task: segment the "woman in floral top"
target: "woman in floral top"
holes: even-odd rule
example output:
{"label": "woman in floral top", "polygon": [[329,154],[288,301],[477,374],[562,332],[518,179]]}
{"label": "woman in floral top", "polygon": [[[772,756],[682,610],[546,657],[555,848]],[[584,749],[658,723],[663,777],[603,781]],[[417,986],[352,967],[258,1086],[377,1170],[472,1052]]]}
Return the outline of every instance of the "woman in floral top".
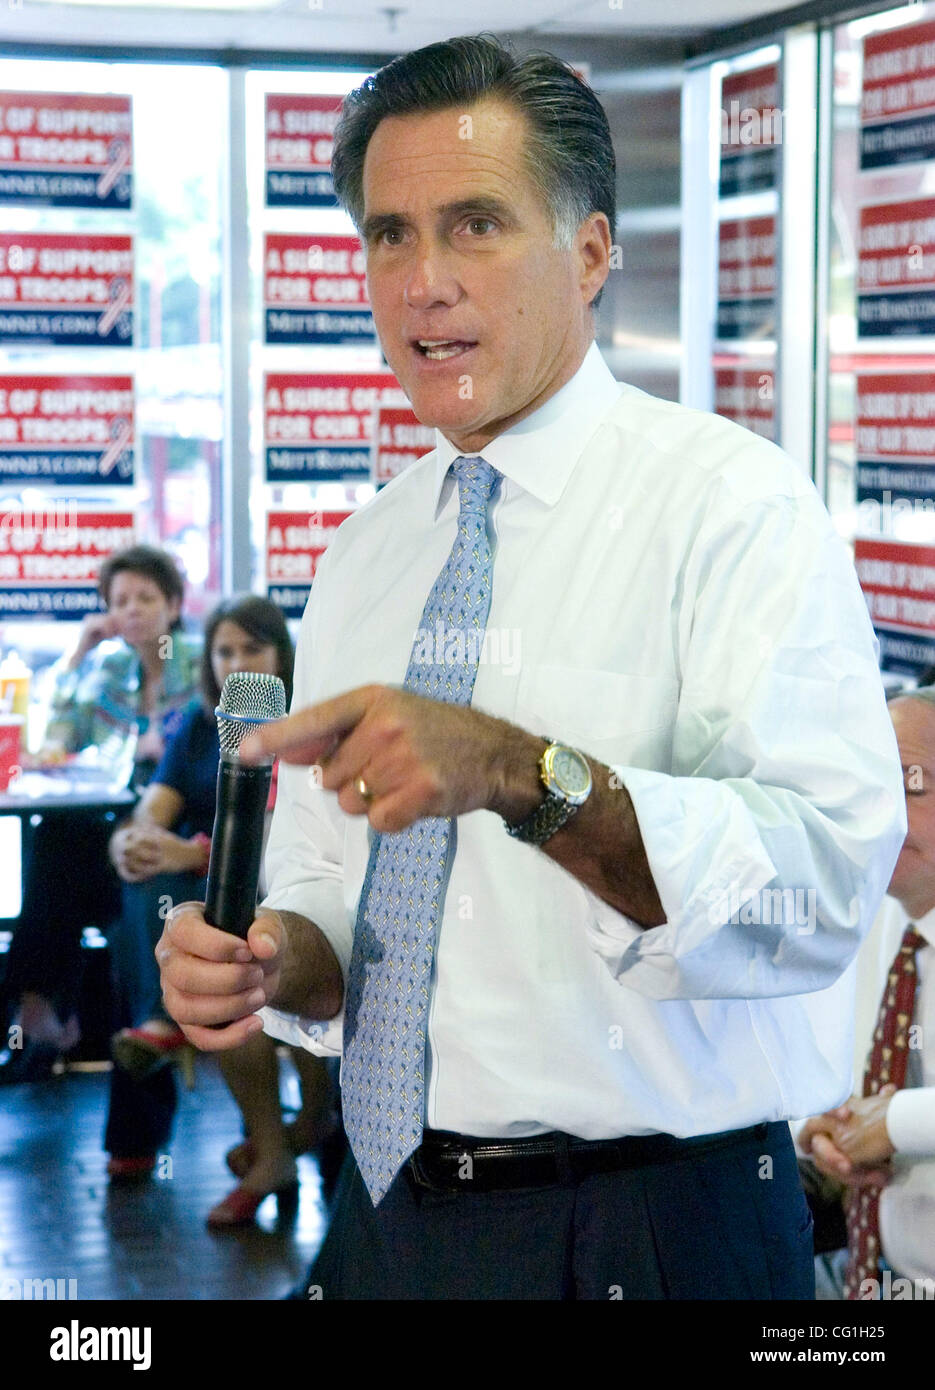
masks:
{"label": "woman in floral top", "polygon": [[183,631],[179,622],[184,583],[172,557],[152,547],[138,545],[110,557],[102,568],[99,587],[108,611],[85,618],[75,651],[54,669],[55,685],[40,763],[62,752],[73,753],[93,745],[101,746],[116,733],[127,740],[137,733],[135,784],[144,786],[162,754],[166,738],[176,731],[183,711],[197,688],[202,640]]}

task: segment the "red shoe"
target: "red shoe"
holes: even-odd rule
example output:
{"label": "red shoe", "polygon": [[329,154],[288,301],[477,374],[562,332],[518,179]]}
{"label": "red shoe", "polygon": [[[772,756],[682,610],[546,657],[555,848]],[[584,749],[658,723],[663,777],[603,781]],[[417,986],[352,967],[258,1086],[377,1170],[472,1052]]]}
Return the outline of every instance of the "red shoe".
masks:
{"label": "red shoe", "polygon": [[156,1167],[156,1154],[135,1157],[110,1157],[107,1166],[107,1174],[113,1181],[124,1182],[139,1182],[148,1179]]}
{"label": "red shoe", "polygon": [[[284,1132],[287,1148],[296,1158],[305,1152],[322,1155],[341,1133],[340,1125],[335,1114],[330,1111],[328,1115],[312,1132],[315,1136],[303,1149],[296,1122],[284,1125]],[[234,1176],[243,1180],[256,1160],[256,1151],[252,1140],[248,1136],[228,1150],[225,1156],[225,1162]]]}
{"label": "red shoe", "polygon": [[149,1031],[144,1027],[123,1029],[111,1038],[111,1050],[115,1063],[130,1075],[138,1079],[145,1078],[169,1062],[178,1063],[189,1090],[194,1086],[194,1049],[180,1029],[168,1034]]}
{"label": "red shoe", "polygon": [[279,1218],[296,1211],[298,1205],[299,1183],[296,1179],[283,1187],[272,1192],[255,1192],[241,1185],[236,1188],[210,1211],[206,1219],[207,1226],[212,1229],[224,1229],[249,1225],[254,1221],[257,1210],[270,1194],[276,1197]]}
{"label": "red shoe", "polygon": [[235,1177],[242,1179],[246,1176],[255,1161],[256,1156],[253,1141],[247,1137],[229,1150],[225,1157],[226,1164]]}

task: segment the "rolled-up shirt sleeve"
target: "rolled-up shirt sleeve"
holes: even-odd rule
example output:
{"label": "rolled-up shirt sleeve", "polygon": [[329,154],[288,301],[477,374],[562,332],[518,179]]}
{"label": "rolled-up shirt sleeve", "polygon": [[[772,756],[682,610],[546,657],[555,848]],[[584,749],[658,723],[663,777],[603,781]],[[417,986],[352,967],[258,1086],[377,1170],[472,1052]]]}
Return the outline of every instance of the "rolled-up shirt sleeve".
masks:
{"label": "rolled-up shirt sleeve", "polygon": [[904,1156],[918,1158],[935,1158],[935,1087],[920,1087],[901,1090],[892,1096],[886,1115],[886,1128],[896,1152]]}
{"label": "rolled-up shirt sleeve", "polygon": [[623,985],[654,998],[748,998],[800,994],[829,988],[853,958],[885,892],[907,828],[899,757],[878,670],[876,642],[850,554],[810,486],[795,494],[759,499],[731,509],[715,498],[682,572],[683,595],[674,623],[682,674],[670,771],[624,766],[613,769],[632,800],[666,922],[646,931],[593,896],[588,932],[591,945]]}
{"label": "rolled-up shirt sleeve", "polygon": [[[318,768],[280,763],[276,800],[265,857],[266,883],[270,886],[261,906],[300,914],[314,923],[330,943],[346,983],[353,940],[353,926],[345,905],[343,880],[344,818],[333,795],[322,790]],[[338,1055],[341,1050],[343,1011],[330,1020],[305,1019],[269,1008],[260,1011],[265,1031],[279,1040],[305,1048],[320,1055]],[[309,653],[314,653],[317,611],[316,584],[304,616],[298,645],[292,709],[298,709],[318,699],[309,672]],[[325,556],[319,569],[319,579],[326,560]]]}

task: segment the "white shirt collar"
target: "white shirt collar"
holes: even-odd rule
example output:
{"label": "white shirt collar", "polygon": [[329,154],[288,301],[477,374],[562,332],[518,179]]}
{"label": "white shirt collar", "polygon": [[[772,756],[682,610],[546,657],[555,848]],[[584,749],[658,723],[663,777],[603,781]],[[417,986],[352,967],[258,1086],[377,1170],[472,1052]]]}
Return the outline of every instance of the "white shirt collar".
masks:
{"label": "white shirt collar", "polygon": [[[506,477],[547,505],[552,506],[558,501],[580,456],[604,414],[619,397],[623,388],[615,379],[604,361],[596,342],[592,342],[576,374],[537,410],[492,440],[483,450],[482,457]],[[452,463],[462,455],[440,431],[436,430],[434,513],[437,517],[441,505],[444,483]]]}
{"label": "white shirt collar", "polygon": [[[926,914],[913,922],[920,935],[924,937],[929,945],[935,945],[935,907]],[[907,924],[911,919],[907,917]]]}

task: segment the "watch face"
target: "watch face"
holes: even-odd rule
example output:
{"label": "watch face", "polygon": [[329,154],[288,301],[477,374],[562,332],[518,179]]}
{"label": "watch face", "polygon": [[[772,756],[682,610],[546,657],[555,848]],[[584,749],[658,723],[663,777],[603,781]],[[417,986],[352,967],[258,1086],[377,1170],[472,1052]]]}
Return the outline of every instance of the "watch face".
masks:
{"label": "watch face", "polygon": [[561,746],[555,749],[550,762],[550,769],[552,776],[560,791],[568,797],[582,797],[589,791],[591,783],[590,769],[584,757],[573,749]]}

